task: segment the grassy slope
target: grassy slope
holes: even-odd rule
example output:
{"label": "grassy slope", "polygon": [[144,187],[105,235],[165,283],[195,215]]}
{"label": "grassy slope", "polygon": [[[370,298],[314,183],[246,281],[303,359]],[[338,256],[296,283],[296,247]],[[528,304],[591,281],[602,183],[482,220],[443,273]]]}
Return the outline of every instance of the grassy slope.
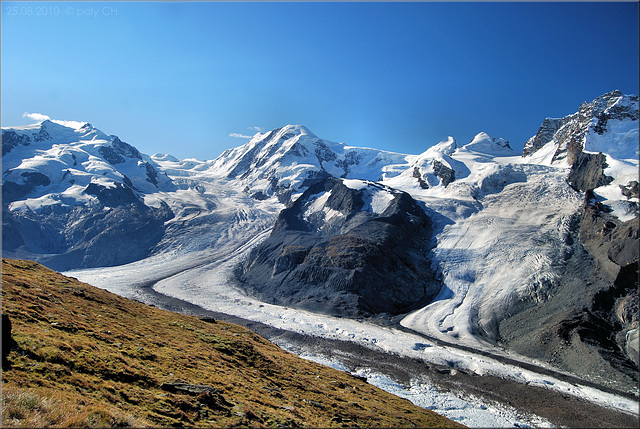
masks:
{"label": "grassy slope", "polygon": [[[320,427],[363,426],[408,427],[460,426],[448,419],[387,393],[343,372],[300,359],[242,327],[220,322],[213,323],[144,305],[61,275],[34,262],[2,259],[2,311],[11,317],[15,345],[9,356],[10,367],[4,369],[2,377],[2,426],[166,426],[177,425],[210,426],[305,426]],[[161,384],[180,382],[210,386],[219,389],[218,393],[186,394],[166,391]]]}

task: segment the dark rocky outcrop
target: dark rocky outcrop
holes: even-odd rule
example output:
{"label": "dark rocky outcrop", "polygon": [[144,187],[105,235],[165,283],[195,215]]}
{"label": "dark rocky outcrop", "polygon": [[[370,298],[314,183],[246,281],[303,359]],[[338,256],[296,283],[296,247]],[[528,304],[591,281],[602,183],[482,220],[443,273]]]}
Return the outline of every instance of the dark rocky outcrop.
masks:
{"label": "dark rocky outcrop", "polygon": [[12,337],[12,328],[10,319],[8,314],[2,313],[2,367],[3,369],[9,366],[8,355],[10,351],[14,345],[14,341]]}
{"label": "dark rocky outcrop", "polygon": [[[604,262],[609,261],[620,267],[636,262],[639,258],[638,253],[638,219],[636,218],[623,222],[609,212],[611,211],[596,199],[591,191],[587,191],[585,197],[585,201],[583,205],[579,235],[580,242],[598,259]],[[618,270],[614,270],[616,275]]]}
{"label": "dark rocky outcrop", "polygon": [[27,171],[20,174],[24,179],[21,184],[7,180],[3,183],[2,190],[3,207],[7,205],[11,202],[19,200],[27,195],[37,186],[48,186],[52,181],[45,175],[39,172],[31,172]]}
{"label": "dark rocky outcrop", "polygon": [[142,159],[140,152],[134,147],[125,142],[121,141],[118,137],[115,137],[111,144],[111,145],[115,150],[118,153],[126,157],[131,158]]}
{"label": "dark rocky outcrop", "polygon": [[555,133],[567,122],[567,118],[546,118],[542,123],[536,135],[525,144],[523,151],[522,156],[527,156],[531,155],[540,149],[554,138]]}
{"label": "dark rocky outcrop", "polygon": [[120,163],[124,163],[126,161],[124,157],[118,153],[115,149],[109,146],[101,146],[98,150],[101,156],[110,164],[115,165]]}
{"label": "dark rocky outcrop", "polygon": [[3,255],[8,256],[15,255],[40,262],[51,268],[61,271],[81,267],[113,266],[131,262],[146,257],[164,234],[164,222],[174,215],[165,203],[159,208],[148,207],[136,198],[131,200],[122,196],[130,195],[123,186],[115,195],[103,191],[98,193],[106,205],[94,207],[75,206],[71,207],[52,206],[43,208],[37,212],[31,211],[4,211],[2,221]]}
{"label": "dark rocky outcrop", "polygon": [[23,134],[19,134],[14,131],[8,131],[2,130],[2,156],[8,153],[14,148],[20,145],[28,146],[31,142],[30,136]]}
{"label": "dark rocky outcrop", "polygon": [[448,167],[438,160],[433,160],[433,166],[434,172],[437,177],[440,178],[444,187],[448,186],[451,182],[455,181],[455,171]]}
{"label": "dark rocky outcrop", "polygon": [[620,185],[621,191],[624,196],[629,199],[632,198],[639,198],[639,193],[640,189],[638,181],[631,181],[626,185]]}
{"label": "dark rocky outcrop", "polygon": [[586,153],[581,151],[574,156],[575,160],[567,178],[568,183],[576,190],[583,192],[594,189],[598,187],[607,185],[615,179],[605,175],[603,170],[607,167],[606,160],[606,156],[601,153],[597,154]]}
{"label": "dark rocky outcrop", "polygon": [[145,180],[153,184],[157,187],[158,187],[158,173],[152,165],[146,162],[144,162],[145,170],[146,168],[147,177]]}
{"label": "dark rocky outcrop", "polygon": [[[356,316],[383,313],[398,314],[427,303],[441,288],[430,265],[428,254],[432,231],[430,219],[423,210],[408,194],[386,188],[379,191],[392,193],[393,198],[384,212],[377,214],[366,210],[367,190],[356,190],[345,186],[341,180],[330,177],[314,184],[289,207],[280,213],[270,237],[254,249],[246,260],[238,269],[238,280],[245,290],[265,301],[339,315]],[[323,195],[326,200],[321,210],[311,213],[308,207],[318,203],[318,195]],[[325,216],[326,210],[332,210],[333,216]],[[369,187],[381,186],[370,182]]]}
{"label": "dark rocky outcrop", "polygon": [[108,207],[116,207],[137,202],[140,200],[138,198],[130,187],[118,182],[114,182],[109,187],[95,183],[90,183],[84,190],[85,193],[97,197],[101,204]]}
{"label": "dark rocky outcrop", "polygon": [[428,183],[424,180],[420,171],[420,167],[415,166],[413,170],[412,177],[413,177],[417,179],[419,184],[422,189],[428,189],[429,187]]}

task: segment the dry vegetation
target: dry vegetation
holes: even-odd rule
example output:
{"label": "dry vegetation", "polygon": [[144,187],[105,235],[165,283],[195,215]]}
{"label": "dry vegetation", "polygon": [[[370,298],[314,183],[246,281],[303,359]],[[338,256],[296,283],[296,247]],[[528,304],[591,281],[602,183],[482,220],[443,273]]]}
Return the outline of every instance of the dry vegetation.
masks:
{"label": "dry vegetation", "polygon": [[[33,262],[3,259],[2,312],[10,315],[15,343],[2,376],[2,427],[155,426],[281,426],[342,427],[346,426],[421,427],[460,427],[456,423],[376,388],[351,375],[298,358],[242,327],[173,313],[138,303],[65,277]],[[172,388],[171,382],[207,386],[193,392]]]}

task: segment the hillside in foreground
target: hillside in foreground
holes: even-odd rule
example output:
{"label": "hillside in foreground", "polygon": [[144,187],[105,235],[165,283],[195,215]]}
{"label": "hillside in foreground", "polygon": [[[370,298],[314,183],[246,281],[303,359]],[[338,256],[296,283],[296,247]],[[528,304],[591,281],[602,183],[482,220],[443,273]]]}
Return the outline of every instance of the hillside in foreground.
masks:
{"label": "hillside in foreground", "polygon": [[218,321],[173,313],[132,301],[61,275],[34,262],[2,259],[2,312],[10,317],[13,342],[2,376],[2,427],[87,426],[101,427],[108,426],[223,426],[336,427],[371,426],[394,427],[461,427],[457,423],[381,390],[349,374],[298,358],[243,327]]}

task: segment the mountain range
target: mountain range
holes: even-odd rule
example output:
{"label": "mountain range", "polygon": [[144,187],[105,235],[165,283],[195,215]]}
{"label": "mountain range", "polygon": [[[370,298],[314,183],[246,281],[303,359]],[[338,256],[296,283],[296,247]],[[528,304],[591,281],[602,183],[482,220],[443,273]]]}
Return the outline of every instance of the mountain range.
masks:
{"label": "mountain range", "polygon": [[518,155],[506,140],[480,133],[464,146],[451,137],[414,156],[326,141],[299,124],[257,134],[243,145],[226,151],[213,161],[181,160],[165,154],[145,155],[129,144],[86,123],[50,120],[29,126],[2,128],[3,168],[3,257],[30,259],[57,270],[117,266],[161,255],[200,255],[219,251],[242,252],[242,259],[234,268],[228,283],[267,303],[350,317],[388,317],[413,330],[432,337],[481,349],[501,348],[540,360],[599,383],[637,394],[638,370],[638,97],[614,91],[582,104],[576,113],[560,118],[547,118]]}

